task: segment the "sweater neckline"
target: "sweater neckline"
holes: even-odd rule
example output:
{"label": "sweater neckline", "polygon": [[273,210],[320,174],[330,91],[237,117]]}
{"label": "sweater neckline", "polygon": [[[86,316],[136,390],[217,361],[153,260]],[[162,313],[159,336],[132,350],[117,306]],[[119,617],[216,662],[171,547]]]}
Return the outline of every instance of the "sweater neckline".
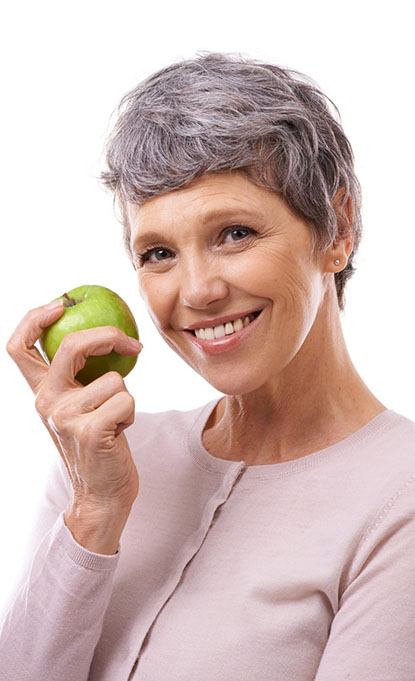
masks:
{"label": "sweater neckline", "polygon": [[329,446],[292,461],[271,464],[247,465],[243,460],[235,461],[219,458],[210,453],[203,445],[202,434],[211,414],[219,401],[224,396],[220,396],[205,404],[195,410],[195,417],[186,437],[186,447],[188,452],[193,458],[199,467],[212,473],[223,475],[236,470],[244,471],[243,476],[244,480],[248,478],[278,478],[316,466],[338,455],[343,454],[371,439],[377,434],[394,426],[398,420],[402,418],[398,413],[391,409],[386,409],[380,412],[362,427],[347,437]]}

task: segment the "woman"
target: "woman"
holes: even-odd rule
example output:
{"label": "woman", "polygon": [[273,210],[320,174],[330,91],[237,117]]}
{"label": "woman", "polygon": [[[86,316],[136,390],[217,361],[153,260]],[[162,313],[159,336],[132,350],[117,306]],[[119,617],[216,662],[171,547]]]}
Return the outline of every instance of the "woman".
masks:
{"label": "woman", "polygon": [[414,422],[385,406],[365,385],[347,352],[340,321],[345,289],[361,237],[360,188],[354,172],[351,147],[326,98],[311,80],[299,73],[235,55],[203,53],[154,73],[125,97],[107,149],[108,169],[102,177],[121,207],[126,248],[136,273],[140,292],[157,329],[170,347],[222,394],[220,398],[186,412],[134,413],[134,402],[119,374],[109,373],[83,388],[74,377],[90,354],[139,352],[119,330],[103,326],[67,336],[49,368],[34,347],[42,329],[60,316],[62,309],[42,306],[28,312],[11,337],[7,349],[36,394],[36,407],[59,451],[33,541],[31,561],[7,613],[0,641],[3,678],[93,681],[152,680],[295,681],[346,679],[410,681],[415,670],[415,609]]}

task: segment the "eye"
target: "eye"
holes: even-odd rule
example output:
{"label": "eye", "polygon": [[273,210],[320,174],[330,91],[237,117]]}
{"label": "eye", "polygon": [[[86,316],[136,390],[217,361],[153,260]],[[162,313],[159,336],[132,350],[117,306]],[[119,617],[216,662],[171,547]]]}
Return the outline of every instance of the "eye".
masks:
{"label": "eye", "polygon": [[[168,257],[157,257],[158,255],[171,253],[170,250],[165,248],[161,245],[155,245],[143,253],[137,256],[140,267],[144,265],[148,261],[151,265],[155,262],[162,262],[168,260]],[[229,227],[222,231],[221,235],[224,235],[232,233],[242,233],[242,238],[232,239],[235,243],[246,239],[249,234],[255,234],[256,232],[253,228],[242,225],[235,225],[230,227]],[[150,257],[154,254],[156,260],[150,261]],[[243,235],[244,231],[247,234]]]}
{"label": "eye", "polygon": [[[164,252],[164,253],[169,252],[168,250],[161,246],[157,246],[149,249],[143,253],[138,255],[138,261],[140,266],[143,266],[145,262],[149,261],[150,257],[153,253],[157,253]],[[161,260],[156,259],[157,262],[161,262],[167,258],[161,258]]]}
{"label": "eye", "polygon": [[[253,234],[256,232],[252,228],[241,225],[237,225],[224,229],[223,234],[227,233],[246,232],[251,233],[249,234]],[[242,239],[239,238],[235,240],[237,241],[241,241],[243,239],[247,237],[242,235]]]}

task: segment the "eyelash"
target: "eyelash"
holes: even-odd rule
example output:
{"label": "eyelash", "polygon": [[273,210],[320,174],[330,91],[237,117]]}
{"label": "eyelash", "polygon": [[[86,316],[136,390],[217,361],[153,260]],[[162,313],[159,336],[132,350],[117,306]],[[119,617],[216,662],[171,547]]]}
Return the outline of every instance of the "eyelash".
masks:
{"label": "eyelash", "polygon": [[[149,259],[151,254],[155,251],[159,250],[163,250],[167,251],[170,249],[166,249],[161,245],[155,245],[150,248],[146,251],[138,255],[138,261],[140,266],[143,266]],[[221,235],[226,233],[239,230],[243,230],[248,232],[253,235],[257,233],[253,228],[243,225],[236,225],[227,228],[222,231]],[[155,262],[162,262],[168,260],[166,258]],[[242,239],[236,241],[242,241]]]}

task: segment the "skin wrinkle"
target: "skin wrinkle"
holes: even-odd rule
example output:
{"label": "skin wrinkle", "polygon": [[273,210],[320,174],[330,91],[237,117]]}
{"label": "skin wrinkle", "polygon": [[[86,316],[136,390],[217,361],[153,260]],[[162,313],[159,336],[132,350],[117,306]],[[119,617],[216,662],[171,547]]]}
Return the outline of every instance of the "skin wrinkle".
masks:
{"label": "skin wrinkle", "polygon": [[170,64],[145,79],[124,95],[118,108],[118,119],[107,141],[105,154],[108,168],[100,174],[103,185],[113,191],[123,228],[123,244],[133,266],[125,201],[140,205],[152,198],[189,185],[193,180],[207,173],[242,169],[253,182],[283,195],[294,210],[310,223],[317,251],[322,252],[340,235],[341,222],[333,206],[333,197],[344,187],[344,206],[351,200],[354,215],[350,223],[355,244],[345,267],[336,271],[335,282],[340,309],[344,310],[346,284],[355,272],[353,262],[362,236],[361,187],[355,173],[353,151],[340,123],[340,113],[333,101],[322,92],[315,81],[303,73],[236,54],[202,51],[197,57]]}
{"label": "skin wrinkle", "polygon": [[[276,463],[303,456],[333,444],[354,432],[385,408],[368,389],[354,367],[347,351],[341,327],[334,277],[336,257],[345,265],[354,243],[351,236],[340,240],[318,257],[313,257],[310,225],[294,213],[282,197],[253,183],[240,171],[206,174],[185,187],[151,199],[140,206],[128,203],[127,212],[131,230],[131,246],[137,236],[155,225],[169,243],[175,244],[171,254],[162,261],[136,268],[140,292],[158,331],[170,347],[199,374],[225,396],[219,402],[204,430],[202,443],[214,456],[231,460],[243,460],[249,465]],[[229,314],[255,308],[265,307],[256,331],[233,351],[207,357],[185,335],[180,329],[203,318]],[[223,222],[201,229],[202,214],[214,207],[235,204],[257,208],[264,218],[240,223],[258,230],[261,234],[235,240],[228,233],[225,243],[218,238],[225,226]],[[230,226],[236,223],[230,218],[226,223]]]}

